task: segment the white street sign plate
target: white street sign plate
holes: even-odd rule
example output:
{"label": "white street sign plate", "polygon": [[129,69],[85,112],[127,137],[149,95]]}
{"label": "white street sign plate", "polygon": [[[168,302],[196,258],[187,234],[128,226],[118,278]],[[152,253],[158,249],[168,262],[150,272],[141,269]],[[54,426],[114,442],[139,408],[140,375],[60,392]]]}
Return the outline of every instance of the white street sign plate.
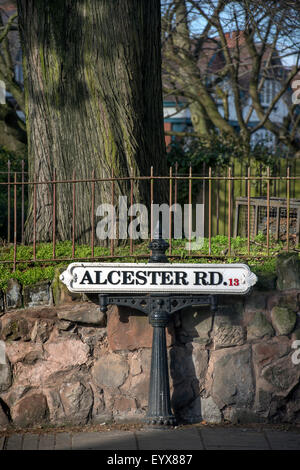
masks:
{"label": "white street sign plate", "polygon": [[257,281],[257,277],[246,264],[202,264],[124,263],[72,263],[60,276],[61,281],[68,287],[69,291],[77,293],[81,292],[90,293],[135,293],[206,294],[246,294]]}

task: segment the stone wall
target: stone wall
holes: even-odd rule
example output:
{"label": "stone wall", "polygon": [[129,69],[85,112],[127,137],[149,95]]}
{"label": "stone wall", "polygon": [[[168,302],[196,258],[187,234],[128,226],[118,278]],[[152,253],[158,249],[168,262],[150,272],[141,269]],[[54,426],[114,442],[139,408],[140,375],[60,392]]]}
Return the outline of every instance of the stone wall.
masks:
{"label": "stone wall", "polygon": [[[0,349],[0,426],[33,427],[43,425],[80,425],[91,423],[138,421],[143,419],[147,408],[151,352],[152,330],[146,317],[130,309],[111,307],[106,315],[101,313],[95,299],[77,295],[70,295],[63,285],[58,282],[59,270],[52,284],[45,284],[25,289],[13,280],[2,297]],[[166,332],[170,370],[172,406],[180,422],[208,422],[217,423],[227,421],[235,423],[258,422],[300,422],[300,367],[294,341],[300,339],[300,272],[298,258],[291,255],[279,257],[277,276],[259,277],[259,283],[248,296],[219,296],[219,309],[214,314],[206,307],[185,309],[175,315]]]}

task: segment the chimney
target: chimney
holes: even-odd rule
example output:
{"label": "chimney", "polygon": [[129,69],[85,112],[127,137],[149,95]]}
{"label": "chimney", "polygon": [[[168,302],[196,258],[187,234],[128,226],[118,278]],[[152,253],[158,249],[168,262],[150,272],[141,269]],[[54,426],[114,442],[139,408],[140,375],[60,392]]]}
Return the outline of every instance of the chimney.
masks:
{"label": "chimney", "polygon": [[229,48],[234,48],[236,45],[237,40],[238,40],[238,44],[241,45],[245,43],[245,40],[244,31],[233,31],[225,33],[226,42],[227,42]]}

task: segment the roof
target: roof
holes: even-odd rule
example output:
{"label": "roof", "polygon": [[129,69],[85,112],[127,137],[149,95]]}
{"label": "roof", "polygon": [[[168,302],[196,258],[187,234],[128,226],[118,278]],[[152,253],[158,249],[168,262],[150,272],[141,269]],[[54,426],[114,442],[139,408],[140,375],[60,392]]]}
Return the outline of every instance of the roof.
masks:
{"label": "roof", "polygon": [[[200,37],[194,39],[192,45],[191,51],[194,55],[199,71],[199,77],[211,79],[218,76],[226,64],[225,56],[220,37],[216,36],[202,41]],[[239,60],[239,69],[238,73],[239,79],[239,85],[245,98],[248,94],[250,80],[253,64],[253,60],[247,45],[245,35],[243,31],[234,31],[229,33],[225,33],[225,37],[232,60],[236,65]],[[266,44],[262,59],[261,73],[268,78],[282,80],[287,74],[287,70],[282,63],[279,56],[278,51],[273,48],[270,44]],[[258,51],[262,48],[263,44],[258,42],[254,44]],[[164,73],[164,83],[167,84],[168,80],[168,75]],[[179,68],[178,64],[173,67],[175,70]]]}
{"label": "roof", "polygon": [[7,12],[9,15],[13,13],[17,10],[16,2],[15,2],[11,0],[0,0],[0,6],[1,10]]}

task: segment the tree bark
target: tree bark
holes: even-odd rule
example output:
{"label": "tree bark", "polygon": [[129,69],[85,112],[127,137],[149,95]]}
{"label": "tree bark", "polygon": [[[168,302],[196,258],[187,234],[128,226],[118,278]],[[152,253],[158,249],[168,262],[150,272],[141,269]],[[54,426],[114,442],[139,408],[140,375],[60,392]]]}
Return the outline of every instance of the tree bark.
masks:
{"label": "tree bark", "polygon": [[200,102],[192,102],[190,105],[191,118],[194,130],[195,130],[199,137],[203,137],[208,138],[210,134],[210,132],[214,130],[214,126],[213,125],[209,119],[205,110],[201,104]]}
{"label": "tree bark", "polygon": [[[166,174],[161,77],[160,24],[160,0],[34,0],[18,0],[19,24],[23,49],[26,98],[26,112],[29,149],[29,171],[31,181],[36,173],[39,182],[51,180],[55,167],[57,180],[71,179],[74,170],[78,179],[90,178],[93,170],[98,178],[121,177],[150,175],[150,166],[154,166],[154,174]],[[51,184],[41,184],[37,186],[36,203],[36,218],[37,240],[51,240],[52,232],[53,189]],[[91,183],[76,183],[76,241],[90,242],[91,226]],[[57,184],[56,219],[57,237],[62,240],[72,239],[72,183]],[[111,183],[96,183],[95,209],[99,203],[111,202]],[[149,203],[149,187],[142,182],[134,185],[134,201]],[[130,183],[117,180],[115,184],[115,196],[128,194]],[[32,239],[33,198],[30,192],[30,209],[27,221],[27,240]],[[164,198],[164,185],[158,185],[155,192],[158,201]]]}

